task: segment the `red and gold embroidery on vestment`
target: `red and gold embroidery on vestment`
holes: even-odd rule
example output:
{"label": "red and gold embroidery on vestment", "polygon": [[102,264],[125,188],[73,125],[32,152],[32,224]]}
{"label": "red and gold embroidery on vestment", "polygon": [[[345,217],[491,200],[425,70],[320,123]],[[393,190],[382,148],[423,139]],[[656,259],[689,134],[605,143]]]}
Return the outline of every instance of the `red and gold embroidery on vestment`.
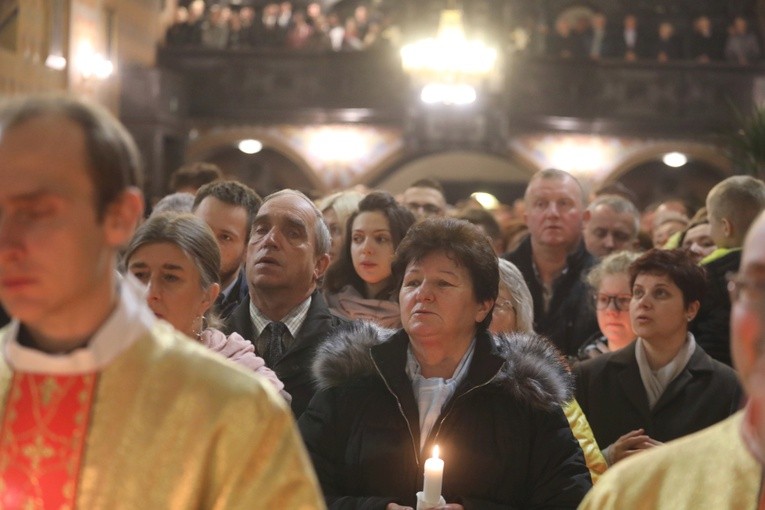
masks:
{"label": "red and gold embroidery on vestment", "polygon": [[0,508],[69,510],[75,507],[80,467],[97,378],[96,374],[58,376],[42,374],[16,373],[9,391],[0,430]]}

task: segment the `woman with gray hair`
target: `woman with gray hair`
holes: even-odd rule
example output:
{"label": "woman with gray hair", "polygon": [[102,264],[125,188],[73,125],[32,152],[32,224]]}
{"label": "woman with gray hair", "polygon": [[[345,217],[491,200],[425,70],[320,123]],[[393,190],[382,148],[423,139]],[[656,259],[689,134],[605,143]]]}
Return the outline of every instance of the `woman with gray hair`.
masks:
{"label": "woman with gray hair", "polygon": [[[495,303],[492,321],[488,329],[500,338],[507,338],[507,334],[518,333],[533,333],[533,303],[530,291],[519,269],[512,262],[499,258],[499,280],[498,297]],[[605,472],[607,465],[587,420],[577,401],[571,396],[567,403],[561,406],[563,410],[572,432],[582,448],[591,477],[594,483]]]}
{"label": "woman with gray hair", "polygon": [[520,271],[513,263],[503,259],[499,259],[499,271],[500,281],[497,300],[494,307],[492,320],[489,329],[492,333],[512,332],[533,332],[533,300],[529,289]]}
{"label": "woman with gray hair", "polygon": [[219,276],[220,250],[212,232],[205,222],[193,215],[168,212],[152,216],[138,228],[128,246],[123,259],[125,270],[147,287],[146,299],[151,310],[159,318],[168,322],[176,329],[215,352],[267,378],[289,402],[289,395],[283,391],[284,385],[255,353],[253,344],[236,333],[226,336],[212,326],[217,324],[216,318],[211,315],[211,308],[220,291]]}

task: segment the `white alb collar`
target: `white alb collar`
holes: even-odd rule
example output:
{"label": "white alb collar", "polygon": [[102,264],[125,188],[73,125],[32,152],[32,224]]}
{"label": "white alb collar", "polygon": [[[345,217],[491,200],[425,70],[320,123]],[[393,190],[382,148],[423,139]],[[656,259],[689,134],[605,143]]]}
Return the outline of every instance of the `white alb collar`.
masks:
{"label": "white alb collar", "polygon": [[148,307],[145,300],[145,289],[131,274],[121,278],[118,284],[119,294],[116,308],[95,334],[87,346],[75,350],[67,354],[49,354],[20,345],[17,340],[19,321],[14,319],[0,341],[4,358],[15,371],[37,373],[47,373],[57,375],[69,375],[99,371],[107,366],[136,340],[149,331],[157,319]]}

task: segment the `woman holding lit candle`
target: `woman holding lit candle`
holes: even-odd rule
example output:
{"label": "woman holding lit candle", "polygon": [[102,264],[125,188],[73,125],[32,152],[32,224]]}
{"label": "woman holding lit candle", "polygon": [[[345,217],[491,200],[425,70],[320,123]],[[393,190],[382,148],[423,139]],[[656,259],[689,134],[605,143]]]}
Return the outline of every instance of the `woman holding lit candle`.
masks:
{"label": "woman holding lit candle", "polygon": [[395,332],[380,329],[368,323],[355,323],[351,329],[338,332],[321,347],[313,369],[321,388],[298,422],[330,508],[362,508],[378,509],[416,508],[418,491],[433,507],[435,496],[424,465],[437,444],[443,469],[441,495],[449,508],[575,508],[592,483],[581,451],[559,406],[570,390],[570,379],[553,366],[559,362],[557,352],[548,342],[533,334],[519,334],[501,342],[487,331],[498,289],[497,259],[487,238],[474,225],[456,219],[431,219],[413,226],[396,251],[392,268],[398,284],[403,329]]}

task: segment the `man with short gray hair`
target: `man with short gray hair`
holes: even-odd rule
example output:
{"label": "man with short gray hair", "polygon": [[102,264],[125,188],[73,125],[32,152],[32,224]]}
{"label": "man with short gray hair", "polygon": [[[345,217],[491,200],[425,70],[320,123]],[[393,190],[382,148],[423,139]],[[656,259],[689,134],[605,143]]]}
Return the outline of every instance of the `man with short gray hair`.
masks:
{"label": "man with short gray hair", "polygon": [[617,195],[601,195],[594,199],[585,210],[583,217],[583,231],[586,248],[594,257],[601,258],[614,252],[634,249],[637,238],[640,214],[636,207],[628,200]]}
{"label": "man with short gray hair", "polygon": [[331,330],[345,323],[345,320],[331,314],[318,288],[318,284],[329,264],[330,234],[320,212],[308,197],[296,190],[286,189],[273,193],[265,198],[252,224],[245,265],[250,296],[240,303],[226,321],[224,330],[227,334],[235,332],[252,341],[257,352],[285,385],[285,389],[292,397],[292,410],[296,417],[300,416],[316,390],[310,369],[316,350]]}

